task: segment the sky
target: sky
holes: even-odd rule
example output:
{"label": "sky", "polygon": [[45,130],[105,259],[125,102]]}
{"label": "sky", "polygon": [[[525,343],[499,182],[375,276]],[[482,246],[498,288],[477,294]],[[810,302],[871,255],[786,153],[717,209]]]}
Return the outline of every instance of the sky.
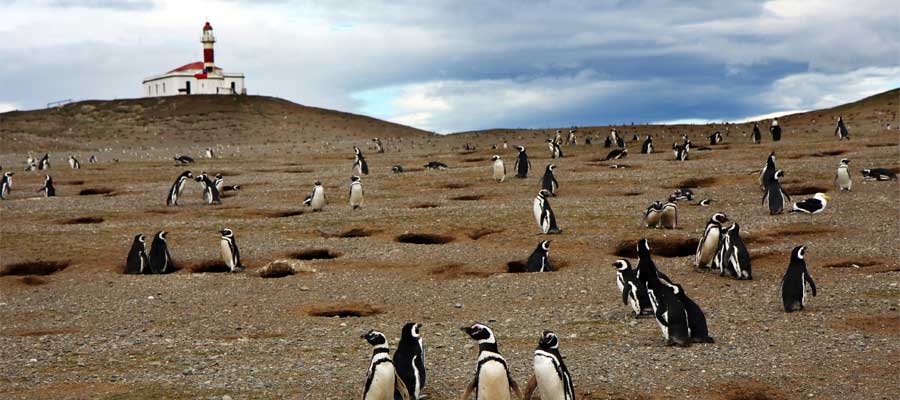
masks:
{"label": "sky", "polygon": [[737,121],[764,115],[829,107],[900,87],[900,9],[894,0],[661,1],[647,0],[593,1],[439,1],[392,0],[362,1],[221,0],[217,1],[154,0],[0,0],[0,111],[42,108],[52,101],[141,97],[141,79],[202,59],[201,27],[209,19],[216,34],[216,64],[228,72],[244,72],[249,94],[276,96],[306,105],[358,113],[441,133],[494,128],[533,128],[655,122]]}

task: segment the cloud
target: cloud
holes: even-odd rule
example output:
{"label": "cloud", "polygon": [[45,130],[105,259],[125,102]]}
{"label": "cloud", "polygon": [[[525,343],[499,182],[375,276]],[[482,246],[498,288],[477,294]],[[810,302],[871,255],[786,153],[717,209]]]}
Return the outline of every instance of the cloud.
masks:
{"label": "cloud", "polygon": [[845,73],[830,74],[814,72],[790,75],[779,79],[772,84],[770,89],[764,94],[759,96],[759,100],[776,109],[815,109],[828,108],[883,92],[887,89],[900,87],[900,67],[887,68],[873,67],[867,67]]}
{"label": "cloud", "polygon": [[0,102],[0,113],[2,113],[17,110],[19,109],[16,103],[12,102]]}

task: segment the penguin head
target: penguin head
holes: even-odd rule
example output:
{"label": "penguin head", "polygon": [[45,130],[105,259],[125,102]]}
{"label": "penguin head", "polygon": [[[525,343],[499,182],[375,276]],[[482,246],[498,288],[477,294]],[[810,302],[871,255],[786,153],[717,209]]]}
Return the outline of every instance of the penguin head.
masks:
{"label": "penguin head", "polygon": [[52,177],[50,175],[46,175],[45,180],[45,182],[49,183],[52,182]]}
{"label": "penguin head", "polygon": [[471,337],[472,339],[476,340],[480,343],[497,343],[493,333],[489,327],[480,323],[476,323],[470,326],[461,328],[461,330]]}
{"label": "penguin head", "polygon": [[734,234],[739,235],[740,233],[740,225],[736,222],[729,227],[727,231],[730,232],[734,232]]}
{"label": "penguin head", "polygon": [[548,190],[544,189],[541,189],[538,194],[539,197],[543,198],[547,198],[551,194]]}
{"label": "penguin head", "polygon": [[156,235],[156,238],[160,240],[165,241],[167,236],[167,231],[161,230],[163,231],[159,231]]}
{"label": "penguin head", "polygon": [[784,175],[784,171],[782,170],[776,170],[775,174],[774,175],[774,179],[777,180],[781,179]]}
{"label": "penguin head", "polygon": [[639,254],[649,254],[649,250],[650,250],[649,244],[646,238],[642,238],[638,241],[637,246],[638,255]]}
{"label": "penguin head", "polygon": [[221,173],[217,173],[215,176],[215,179],[219,180],[223,179],[223,177]]}
{"label": "penguin head", "polygon": [[229,238],[233,237],[233,233],[231,229],[227,228],[225,228],[220,231],[220,233],[223,238]]}
{"label": "penguin head", "polygon": [[420,331],[422,327],[422,324],[413,322],[407,322],[403,327],[401,331],[401,338],[412,338],[417,339],[421,337]]}
{"label": "penguin head", "polygon": [[182,173],[182,176],[188,178],[193,178],[193,175],[191,171],[186,171]]}
{"label": "penguin head", "polygon": [[862,169],[861,171],[863,175],[869,175],[871,174],[871,170],[869,169]]}
{"label": "penguin head", "polygon": [[684,294],[684,292],[683,287],[679,284],[670,284],[672,285],[669,285],[674,295]]}
{"label": "penguin head", "polygon": [[9,177],[13,176],[14,174],[13,172],[9,171],[4,173],[4,176]]}
{"label": "penguin head", "polygon": [[544,240],[539,243],[539,248],[548,253],[552,240]]}
{"label": "penguin head", "polygon": [[715,222],[719,224],[722,224],[728,221],[728,218],[726,214],[722,213],[716,213],[711,217],[711,221]]}
{"label": "penguin head", "polygon": [[625,271],[629,269],[631,269],[631,265],[629,261],[624,259],[620,259],[611,264],[619,271]]}
{"label": "penguin head", "polygon": [[846,158],[840,160],[840,165],[848,165],[850,162],[850,160]]}
{"label": "penguin head", "polygon": [[142,234],[137,234],[136,236],[135,234],[134,241],[136,243],[145,243],[146,239],[146,237]]}
{"label": "penguin head", "polygon": [[493,155],[491,158],[492,161],[495,161],[500,160],[501,157],[498,155]]}
{"label": "penguin head", "polygon": [[358,156],[361,152],[360,150],[357,146],[353,146],[354,151]]}
{"label": "penguin head", "polygon": [[369,331],[361,336],[361,338],[366,340],[368,343],[374,347],[387,347],[387,340],[384,334],[378,331],[373,330],[369,330]]}
{"label": "penguin head", "polygon": [[558,336],[552,331],[544,331],[539,342],[539,348],[544,349],[558,349],[559,340]]}
{"label": "penguin head", "polygon": [[521,152],[525,152],[525,147],[520,145],[514,147],[517,149],[521,154]]}
{"label": "penguin head", "polygon": [[794,248],[792,252],[792,258],[797,258],[795,259],[803,260],[805,256],[807,249],[807,247],[803,245]]}
{"label": "penguin head", "polygon": [[548,164],[547,169],[548,172],[551,172],[557,167],[553,164]]}
{"label": "penguin head", "polygon": [[355,175],[354,175],[352,176],[351,177],[351,182],[356,182],[360,181],[360,177]]}
{"label": "penguin head", "polygon": [[322,185],[321,181],[318,180],[314,182],[314,185],[317,186],[317,187]]}

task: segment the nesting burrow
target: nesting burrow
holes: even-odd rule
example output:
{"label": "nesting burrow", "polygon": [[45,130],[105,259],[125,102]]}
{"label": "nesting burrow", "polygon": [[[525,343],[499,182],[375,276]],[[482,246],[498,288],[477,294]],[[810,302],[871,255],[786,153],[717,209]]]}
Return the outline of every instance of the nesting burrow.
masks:
{"label": "nesting burrow", "polygon": [[80,190],[78,194],[82,196],[95,195],[110,195],[114,193],[114,190],[109,188],[87,188],[87,189]]}
{"label": "nesting burrow", "polygon": [[195,261],[186,263],[183,267],[192,273],[221,273],[230,272],[230,268],[221,260],[211,259],[207,260]]}
{"label": "nesting burrow", "polygon": [[331,318],[336,317],[340,318],[359,317],[365,317],[383,313],[382,309],[373,305],[365,303],[339,303],[337,304],[314,306],[309,309],[308,315],[318,317],[326,317]]}
{"label": "nesting burrow", "polygon": [[792,196],[796,196],[813,195],[817,193],[826,193],[830,190],[828,187],[812,185],[802,185],[800,186],[793,186],[785,187],[784,189],[786,193]]}
{"label": "nesting burrow", "polygon": [[59,182],[60,184],[65,185],[73,185],[77,186],[84,185],[86,182],[83,180],[73,180],[69,181],[63,181]]}
{"label": "nesting burrow", "polygon": [[484,237],[492,234],[504,232],[502,229],[490,229],[484,228],[469,232],[467,235],[470,239],[474,240],[478,240]]}
{"label": "nesting burrow", "polygon": [[434,234],[412,233],[406,233],[396,237],[396,241],[402,243],[426,245],[440,245],[449,243],[454,241],[456,239],[451,236]]}
{"label": "nesting burrow", "polygon": [[[699,240],[694,238],[656,238],[649,241],[650,252],[652,256],[658,256],[668,258],[685,257],[695,255]],[[613,254],[620,257],[631,258],[637,258],[637,239],[621,241],[614,250]]]}
{"label": "nesting burrow", "polygon": [[691,178],[685,179],[681,181],[675,186],[672,188],[689,188],[694,189],[713,186],[717,183],[718,179],[713,177],[706,177],[702,178]]}
{"label": "nesting burrow", "polygon": [[900,146],[900,143],[874,143],[870,144],[867,144],[864,146],[872,148],[879,147],[891,147]]}
{"label": "nesting burrow", "polygon": [[471,184],[462,182],[452,182],[444,185],[443,187],[449,189],[459,189],[466,188],[471,186]]}
{"label": "nesting burrow", "polygon": [[452,197],[451,200],[462,201],[477,201],[482,199],[485,197],[482,195],[462,195],[464,196],[460,196]]}
{"label": "nesting burrow", "polygon": [[421,209],[438,208],[439,206],[438,204],[432,203],[422,203],[414,205],[413,205],[408,208],[415,209]]}
{"label": "nesting burrow", "polygon": [[65,225],[90,224],[96,224],[104,222],[104,219],[100,217],[78,217],[80,218],[75,218],[63,220],[58,223]]}
{"label": "nesting burrow", "polygon": [[828,157],[840,155],[847,153],[847,151],[845,150],[833,150],[831,151],[822,151],[811,154],[812,157]]}
{"label": "nesting burrow", "polygon": [[643,193],[639,191],[630,191],[620,194],[623,196],[629,197],[638,196],[642,195]]}
{"label": "nesting burrow", "polygon": [[760,230],[751,232],[742,235],[744,242],[750,244],[765,244],[780,241],[787,236],[795,237],[800,236],[819,235],[838,232],[840,229],[830,225],[808,224],[791,224],[778,227],[772,227],[765,230]]}
{"label": "nesting burrow", "polygon": [[292,267],[292,266],[286,263],[273,263],[259,270],[259,276],[262,278],[280,278],[290,276],[295,274],[296,272]]}
{"label": "nesting burrow", "polygon": [[0,267],[0,276],[14,275],[14,276],[37,275],[50,275],[63,270],[70,266],[70,261],[29,261],[27,262],[23,262],[10,264]]}
{"label": "nesting burrow", "polygon": [[464,161],[462,162],[470,163],[481,162],[485,162],[488,160],[484,158],[466,158],[462,160]]}
{"label": "nesting burrow", "polygon": [[785,400],[789,397],[777,389],[761,382],[751,380],[749,381],[738,381],[730,382],[726,385],[720,398],[724,400]]}
{"label": "nesting burrow", "polygon": [[320,235],[324,238],[359,238],[368,237],[372,235],[375,231],[370,229],[364,228],[353,228],[342,232],[332,233],[324,232],[320,231]]}
{"label": "nesting burrow", "polygon": [[467,268],[461,264],[451,263],[453,264],[447,264],[436,267],[430,270],[430,274],[438,278],[447,279],[452,279],[468,277],[474,277],[483,278],[491,276],[501,271],[486,271],[474,270]]}
{"label": "nesting burrow", "polygon": [[285,218],[297,216],[305,214],[303,210],[287,210],[283,211],[278,211],[268,212],[264,215],[269,218]]}
{"label": "nesting burrow", "polygon": [[292,252],[288,254],[289,258],[297,260],[308,260],[331,259],[339,258],[342,254],[329,249],[319,248],[313,249],[308,249]]}

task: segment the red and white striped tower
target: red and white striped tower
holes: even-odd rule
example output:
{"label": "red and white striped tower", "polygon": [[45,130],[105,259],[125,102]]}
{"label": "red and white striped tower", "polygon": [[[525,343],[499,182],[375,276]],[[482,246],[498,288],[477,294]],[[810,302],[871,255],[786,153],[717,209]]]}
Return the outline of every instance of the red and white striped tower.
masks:
{"label": "red and white striped tower", "polygon": [[203,33],[202,37],[204,60],[203,59],[205,73],[212,73],[214,70],[214,48],[215,38],[213,34],[213,29],[210,23],[206,22],[203,28]]}

